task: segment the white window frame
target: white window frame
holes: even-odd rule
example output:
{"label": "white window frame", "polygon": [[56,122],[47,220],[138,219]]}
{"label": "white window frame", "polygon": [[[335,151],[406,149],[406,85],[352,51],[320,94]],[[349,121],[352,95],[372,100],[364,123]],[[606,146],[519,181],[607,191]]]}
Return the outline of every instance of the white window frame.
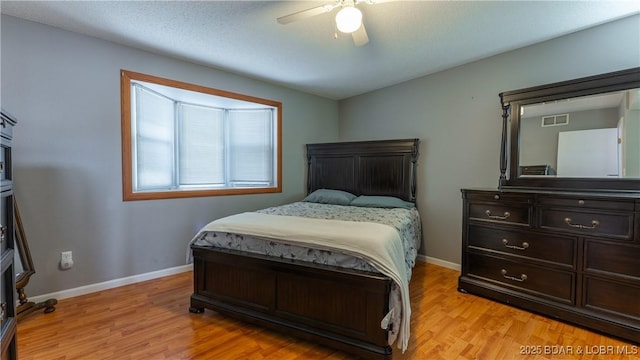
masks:
{"label": "white window frame", "polygon": [[[281,148],[281,122],[282,104],[278,102],[157,77],[124,70],[121,71],[122,141],[123,177],[123,197],[124,201],[172,198],[244,194],[273,193],[282,191]],[[200,106],[223,111],[224,151],[223,183],[184,184],[180,172],[180,151],[181,115],[182,111],[177,109],[182,105],[191,106]],[[171,171],[171,185],[148,187],[140,185],[138,177],[138,167],[137,156],[138,150],[135,88],[164,97],[173,102],[173,130],[174,142],[172,146],[173,156],[171,170],[164,169],[165,173]],[[233,137],[230,133],[230,114],[237,114],[248,110],[261,112],[265,117],[261,125],[266,127],[271,134],[264,133],[264,142],[269,154],[262,152],[264,162],[260,163],[266,176],[258,180],[246,178],[244,182],[231,182],[230,176],[233,167],[230,158],[236,155],[230,153],[230,142],[241,137]]]}

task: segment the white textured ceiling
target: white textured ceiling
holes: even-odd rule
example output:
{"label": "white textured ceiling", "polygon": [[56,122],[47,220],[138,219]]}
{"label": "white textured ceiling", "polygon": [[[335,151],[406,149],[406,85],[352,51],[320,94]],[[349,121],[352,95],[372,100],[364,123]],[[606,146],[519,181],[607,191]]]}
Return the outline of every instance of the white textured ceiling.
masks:
{"label": "white textured ceiling", "polygon": [[360,4],[370,43],[361,47],[354,46],[351,37],[341,34],[335,39],[334,11],[286,25],[278,24],[275,18],[334,1],[7,1],[1,0],[0,11],[5,14],[92,36],[287,86],[296,89],[334,99],[342,99],[580,30],[640,12],[640,1],[391,1],[372,5]]}

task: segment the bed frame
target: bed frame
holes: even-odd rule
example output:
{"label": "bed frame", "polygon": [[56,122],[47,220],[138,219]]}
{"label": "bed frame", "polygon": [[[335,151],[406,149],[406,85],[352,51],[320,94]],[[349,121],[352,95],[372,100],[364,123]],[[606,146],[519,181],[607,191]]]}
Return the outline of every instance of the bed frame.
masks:
{"label": "bed frame", "polygon": [[[387,342],[387,330],[380,329],[380,321],[388,311],[391,279],[381,274],[277,258],[231,250],[198,246],[192,246],[194,261],[194,292],[191,297],[190,312],[200,313],[207,309],[273,329],[323,345],[332,347],[366,359],[392,359],[392,349]],[[382,195],[399,197],[407,201],[415,201],[416,177],[416,164],[419,143],[418,139],[312,144],[307,144],[308,172],[307,192],[322,188],[339,189],[358,195]]]}

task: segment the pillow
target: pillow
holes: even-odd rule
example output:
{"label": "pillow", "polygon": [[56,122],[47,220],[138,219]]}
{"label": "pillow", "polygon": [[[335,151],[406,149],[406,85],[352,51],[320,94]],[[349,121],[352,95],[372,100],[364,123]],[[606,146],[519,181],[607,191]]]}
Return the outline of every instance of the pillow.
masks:
{"label": "pillow", "polygon": [[308,202],[320,203],[324,204],[343,205],[349,205],[352,200],[356,198],[356,196],[348,192],[339,190],[327,189],[318,189],[313,192],[306,197],[303,201]]}
{"label": "pillow", "polygon": [[402,208],[409,209],[415,207],[414,203],[405,201],[396,197],[384,196],[360,196],[351,201],[350,206],[370,207],[391,208]]}

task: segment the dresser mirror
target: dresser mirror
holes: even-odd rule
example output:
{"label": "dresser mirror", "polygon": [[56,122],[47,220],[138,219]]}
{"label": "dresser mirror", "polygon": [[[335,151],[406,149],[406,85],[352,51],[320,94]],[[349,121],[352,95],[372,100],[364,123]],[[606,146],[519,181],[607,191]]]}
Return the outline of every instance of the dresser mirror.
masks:
{"label": "dresser mirror", "polygon": [[14,217],[15,245],[14,261],[16,277],[15,281],[18,298],[18,304],[16,309],[18,320],[30,313],[43,308],[45,313],[49,313],[55,310],[55,306],[58,300],[50,299],[40,303],[36,303],[28,300],[25,291],[27,285],[31,276],[35,274],[35,270],[26,236],[16,201],[14,195],[13,200]]}
{"label": "dresser mirror", "polygon": [[29,248],[22,224],[20,216],[18,211],[17,204],[14,196],[14,211],[15,247],[14,260],[16,276],[16,289],[19,296],[19,300],[25,299],[26,303],[26,296],[24,290],[25,287],[28,283],[30,278],[35,272]]}
{"label": "dresser mirror", "polygon": [[626,70],[519,90],[500,93],[503,115],[503,135],[501,153],[501,168],[500,187],[515,188],[550,188],[570,190],[595,190],[640,191],[640,67]]}

